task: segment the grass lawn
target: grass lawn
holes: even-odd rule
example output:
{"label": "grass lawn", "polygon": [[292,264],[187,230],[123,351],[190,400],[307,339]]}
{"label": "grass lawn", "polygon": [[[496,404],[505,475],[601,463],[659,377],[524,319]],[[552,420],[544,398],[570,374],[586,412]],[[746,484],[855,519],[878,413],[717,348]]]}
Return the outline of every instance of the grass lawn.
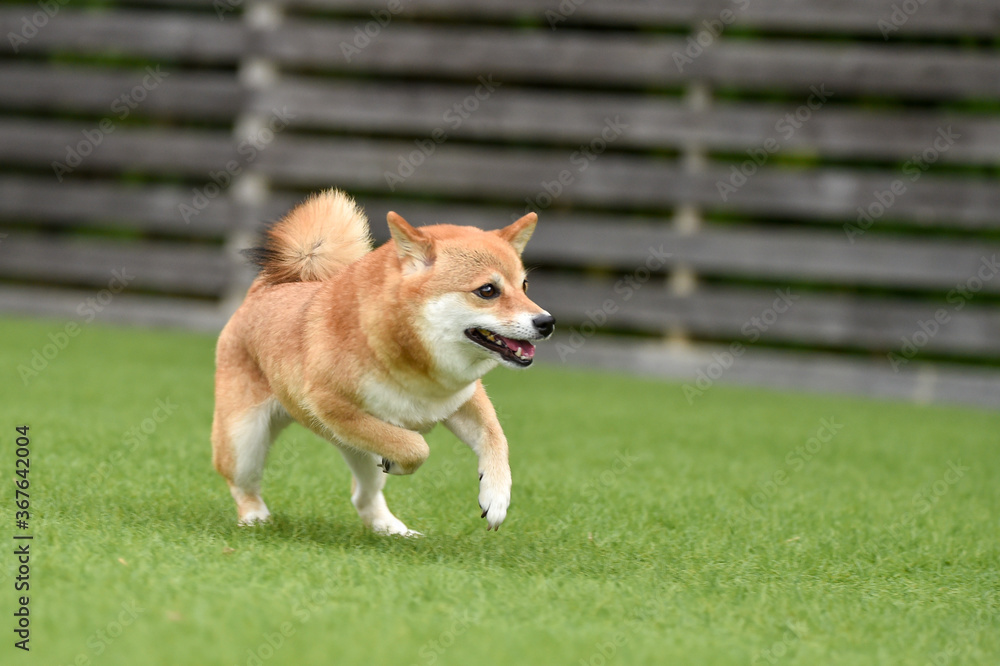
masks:
{"label": "grass lawn", "polygon": [[31,652],[13,648],[13,488],[8,484],[0,511],[8,541],[3,570],[4,664],[226,664],[851,664],[997,664],[1000,660],[1000,418],[992,412],[714,386],[690,407],[679,385],[541,366],[524,373],[496,369],[486,380],[511,444],[514,489],[512,509],[499,533],[489,533],[479,515],[475,456],[441,427],[428,436],[433,456],[415,476],[390,478],[386,495],[394,512],[424,539],[375,537],[363,528],[349,500],[349,474],[338,453],[297,425],[286,430],[274,448],[263,491],[274,521],[261,528],[237,529],[234,505],[210,462],[214,338],[210,336],[87,326],[26,387],[17,372],[64,322],[7,320],[0,326],[0,356],[7,374],[0,405],[4,466],[13,478],[15,427],[27,423],[31,440]]}

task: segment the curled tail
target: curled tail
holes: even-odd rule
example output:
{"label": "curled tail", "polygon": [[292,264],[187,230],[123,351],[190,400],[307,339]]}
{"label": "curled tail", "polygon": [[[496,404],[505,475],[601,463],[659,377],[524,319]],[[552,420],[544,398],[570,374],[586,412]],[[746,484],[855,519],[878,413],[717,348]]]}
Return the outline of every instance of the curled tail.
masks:
{"label": "curled tail", "polygon": [[243,251],[260,269],[260,279],[269,284],[289,282],[323,281],[372,250],[372,242],[366,216],[351,197],[341,190],[331,189],[312,196],[292,210],[282,219],[267,230],[264,246]]}

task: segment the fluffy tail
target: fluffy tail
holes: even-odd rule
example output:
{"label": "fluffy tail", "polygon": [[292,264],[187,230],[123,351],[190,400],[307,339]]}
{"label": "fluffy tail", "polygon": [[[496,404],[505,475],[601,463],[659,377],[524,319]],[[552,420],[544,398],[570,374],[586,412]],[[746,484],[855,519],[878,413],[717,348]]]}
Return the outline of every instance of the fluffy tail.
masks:
{"label": "fluffy tail", "polygon": [[312,196],[287,214],[284,218],[267,230],[264,246],[245,251],[246,255],[261,268],[260,279],[269,284],[303,281],[323,281],[372,250],[372,242],[366,216],[351,197],[342,191],[331,189]]}

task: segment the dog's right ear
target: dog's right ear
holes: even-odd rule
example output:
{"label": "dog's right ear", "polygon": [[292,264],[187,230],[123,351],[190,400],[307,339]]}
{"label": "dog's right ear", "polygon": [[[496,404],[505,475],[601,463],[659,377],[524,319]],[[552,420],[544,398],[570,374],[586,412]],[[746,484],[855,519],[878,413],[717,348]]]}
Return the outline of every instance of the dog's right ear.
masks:
{"label": "dog's right ear", "polygon": [[538,219],[537,214],[533,212],[529,212],[512,224],[495,232],[511,244],[519,256],[522,255],[524,248],[534,232]]}
{"label": "dog's right ear", "polygon": [[387,215],[387,221],[391,236],[394,242],[403,275],[410,275],[427,269],[434,263],[435,253],[433,242],[428,236],[408,223],[399,215],[391,211]]}

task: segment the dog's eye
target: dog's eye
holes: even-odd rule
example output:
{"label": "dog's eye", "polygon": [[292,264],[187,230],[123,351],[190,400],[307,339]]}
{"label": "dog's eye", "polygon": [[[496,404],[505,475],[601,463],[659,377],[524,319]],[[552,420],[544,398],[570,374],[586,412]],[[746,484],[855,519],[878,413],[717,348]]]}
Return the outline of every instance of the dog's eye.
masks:
{"label": "dog's eye", "polygon": [[524,292],[526,293],[528,290],[529,284],[528,280],[524,280],[522,287]]}
{"label": "dog's eye", "polygon": [[501,294],[499,290],[493,283],[488,283],[473,291],[475,294],[484,299],[490,299],[495,298]]}

